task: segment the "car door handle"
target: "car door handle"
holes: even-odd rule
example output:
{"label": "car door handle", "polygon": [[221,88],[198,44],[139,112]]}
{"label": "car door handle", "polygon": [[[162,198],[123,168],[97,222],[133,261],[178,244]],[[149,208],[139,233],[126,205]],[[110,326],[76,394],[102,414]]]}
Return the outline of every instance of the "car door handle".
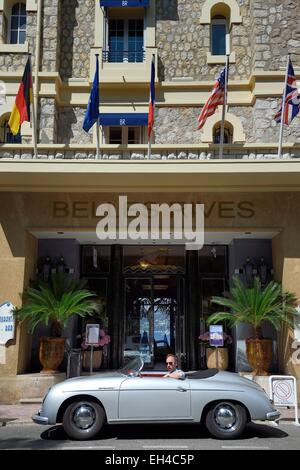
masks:
{"label": "car door handle", "polygon": [[177,391],[182,392],[186,392],[187,390],[188,389],[181,387],[179,387],[178,386]]}

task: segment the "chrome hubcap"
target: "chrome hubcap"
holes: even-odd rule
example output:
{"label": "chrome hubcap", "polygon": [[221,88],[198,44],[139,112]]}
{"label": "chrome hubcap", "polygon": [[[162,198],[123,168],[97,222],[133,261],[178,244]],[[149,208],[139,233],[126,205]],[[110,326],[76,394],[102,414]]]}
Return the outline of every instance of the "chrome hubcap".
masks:
{"label": "chrome hubcap", "polygon": [[73,422],[77,428],[82,429],[80,430],[85,430],[89,428],[94,424],[96,417],[94,409],[89,405],[85,404],[83,404],[76,408],[73,415]]}
{"label": "chrome hubcap", "polygon": [[229,430],[233,428],[236,422],[236,415],[235,410],[229,405],[225,404],[221,404],[216,408],[215,413],[215,421],[216,423],[220,428]]}

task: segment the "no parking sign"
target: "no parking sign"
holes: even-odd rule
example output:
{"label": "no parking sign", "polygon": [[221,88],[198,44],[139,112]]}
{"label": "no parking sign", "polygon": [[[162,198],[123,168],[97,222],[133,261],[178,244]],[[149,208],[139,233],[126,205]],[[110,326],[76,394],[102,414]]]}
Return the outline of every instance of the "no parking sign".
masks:
{"label": "no parking sign", "polygon": [[295,407],[295,424],[299,427],[298,414],[297,389],[296,380],[294,376],[278,376],[274,375],[269,377],[270,392],[270,396],[275,406],[280,406]]}
{"label": "no parking sign", "polygon": [[279,380],[274,379],[272,382],[273,388],[273,399],[275,405],[290,406],[294,406],[295,400],[295,393],[293,379],[285,378],[287,379],[277,379]]}

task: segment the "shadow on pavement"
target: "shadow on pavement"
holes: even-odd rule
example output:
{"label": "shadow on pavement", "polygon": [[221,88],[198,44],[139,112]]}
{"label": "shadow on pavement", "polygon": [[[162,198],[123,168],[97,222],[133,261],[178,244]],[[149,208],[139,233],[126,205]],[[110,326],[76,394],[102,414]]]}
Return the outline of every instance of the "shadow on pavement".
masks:
{"label": "shadow on pavement", "polygon": [[[100,440],[102,441],[111,439],[118,440],[136,440],[161,439],[165,440],[174,439],[212,439],[209,433],[204,426],[197,424],[172,425],[168,424],[150,424],[146,425],[138,424],[133,424],[129,425],[105,425],[95,440]],[[280,429],[269,425],[262,424],[250,423],[246,428],[243,434],[238,440],[245,440],[255,438],[283,438],[288,437],[288,434]],[[62,426],[57,425],[48,429],[41,434],[41,438],[49,441],[71,440],[64,431]]]}

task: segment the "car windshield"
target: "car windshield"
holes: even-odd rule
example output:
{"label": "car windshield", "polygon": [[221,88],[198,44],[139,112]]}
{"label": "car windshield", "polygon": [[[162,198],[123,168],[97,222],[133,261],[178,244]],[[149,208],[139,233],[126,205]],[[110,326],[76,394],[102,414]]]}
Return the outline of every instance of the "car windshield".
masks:
{"label": "car windshield", "polygon": [[143,368],[144,363],[141,357],[136,357],[119,370],[122,374],[127,375],[135,375],[139,373]]}

